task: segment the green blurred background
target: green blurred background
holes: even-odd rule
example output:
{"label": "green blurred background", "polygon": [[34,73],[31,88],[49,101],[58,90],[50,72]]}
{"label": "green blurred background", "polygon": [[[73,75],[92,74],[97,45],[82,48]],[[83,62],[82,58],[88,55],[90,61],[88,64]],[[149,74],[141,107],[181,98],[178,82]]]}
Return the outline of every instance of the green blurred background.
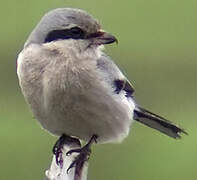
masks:
{"label": "green blurred background", "polygon": [[49,165],[52,156],[51,149],[57,138],[42,130],[27,107],[19,88],[16,73],[15,61],[28,35],[45,12],[55,7],[76,7],[85,9],[99,19],[104,29],[115,35],[119,41],[119,45],[108,45],[107,51],[124,71],[135,87],[136,91],[136,99],[147,108],[166,117],[185,128],[190,136],[184,136],[182,140],[174,140],[153,130],[136,123],[132,126],[130,136],[121,144],[110,144],[94,146],[89,169],[89,179],[98,180],[159,180],[186,180],[197,180],[197,159],[196,155],[197,147],[196,140],[197,136],[196,101],[197,86],[196,82],[197,68],[197,19],[197,0],[116,0],[37,0],[21,0],[19,1],[2,1],[0,9],[0,46],[1,50],[0,57],[0,140],[1,144],[0,151],[0,180],[19,180],[23,179],[34,180],[43,180],[45,170]]}

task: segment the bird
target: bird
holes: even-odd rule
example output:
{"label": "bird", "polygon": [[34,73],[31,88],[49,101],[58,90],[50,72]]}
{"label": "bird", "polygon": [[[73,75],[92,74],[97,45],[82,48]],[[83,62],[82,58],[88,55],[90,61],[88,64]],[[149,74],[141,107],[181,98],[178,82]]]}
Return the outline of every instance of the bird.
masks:
{"label": "bird", "polygon": [[134,88],[130,82],[104,50],[104,45],[110,44],[118,42],[117,38],[108,32],[103,30],[98,20],[84,10],[75,8],[57,8],[46,13],[30,34],[25,43],[23,49],[19,54],[17,60],[17,73],[21,89],[25,99],[36,119],[40,122],[41,126],[52,134],[60,137],[54,146],[53,151],[56,156],[57,164],[60,163],[58,159],[61,153],[62,144],[71,139],[86,141],[88,143],[80,149],[71,150],[68,154],[75,152],[79,153],[78,159],[71,164],[70,168],[76,165],[79,161],[86,160],[86,156],[81,155],[83,151],[88,156],[91,144],[95,142],[99,144],[121,142],[128,136],[132,123],[136,121],[161,132],[175,139],[180,138],[182,133],[186,134],[185,130],[166,119],[147,110],[139,105],[134,98]]}

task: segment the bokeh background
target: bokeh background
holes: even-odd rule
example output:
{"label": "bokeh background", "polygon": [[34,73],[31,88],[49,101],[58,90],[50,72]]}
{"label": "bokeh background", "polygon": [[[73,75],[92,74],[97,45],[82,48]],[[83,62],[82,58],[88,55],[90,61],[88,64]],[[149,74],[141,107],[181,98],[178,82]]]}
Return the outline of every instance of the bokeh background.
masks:
{"label": "bokeh background", "polygon": [[85,9],[99,19],[104,29],[115,35],[119,40],[119,45],[109,45],[106,49],[132,82],[136,90],[136,99],[147,108],[168,118],[185,128],[190,136],[185,136],[180,140],[174,140],[153,130],[136,123],[132,126],[130,136],[121,144],[114,144],[98,145],[93,147],[93,154],[90,160],[89,179],[100,180],[128,180],[132,179],[139,180],[186,180],[196,180],[197,176],[197,141],[196,95],[197,91],[197,21],[196,0],[118,0],[30,0],[22,0],[18,1],[2,1],[0,8],[0,83],[0,180],[19,180],[23,179],[34,180],[43,180],[45,170],[49,165],[52,156],[51,149],[57,138],[42,130],[27,107],[19,88],[16,73],[15,61],[28,35],[44,13],[53,8],[60,7],[76,7]]}

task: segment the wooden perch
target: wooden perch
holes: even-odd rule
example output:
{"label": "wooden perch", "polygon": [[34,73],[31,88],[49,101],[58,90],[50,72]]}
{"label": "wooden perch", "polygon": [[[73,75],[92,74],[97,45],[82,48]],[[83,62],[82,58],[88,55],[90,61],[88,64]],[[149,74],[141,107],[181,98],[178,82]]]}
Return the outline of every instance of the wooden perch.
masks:
{"label": "wooden perch", "polygon": [[86,161],[82,164],[80,164],[80,167],[75,166],[68,170],[68,169],[72,163],[76,158],[78,154],[79,153],[73,153],[70,155],[65,154],[72,149],[80,148],[81,146],[80,144],[75,141],[67,143],[63,147],[61,156],[63,161],[62,164],[63,165],[57,165],[55,155],[53,155],[53,157],[51,165],[49,169],[45,171],[46,179],[44,180],[87,180],[88,165],[88,161]]}

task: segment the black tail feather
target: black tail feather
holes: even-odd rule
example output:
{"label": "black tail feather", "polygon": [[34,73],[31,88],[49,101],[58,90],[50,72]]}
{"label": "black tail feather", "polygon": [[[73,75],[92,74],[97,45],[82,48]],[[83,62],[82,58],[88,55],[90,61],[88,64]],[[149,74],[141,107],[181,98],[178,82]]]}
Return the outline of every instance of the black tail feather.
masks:
{"label": "black tail feather", "polygon": [[187,134],[183,129],[177,126],[171,122],[162,117],[155,114],[145,109],[138,106],[137,106],[134,111],[134,120],[135,120],[146,125],[159,131],[171,137],[176,138],[181,138],[180,134],[182,133]]}

